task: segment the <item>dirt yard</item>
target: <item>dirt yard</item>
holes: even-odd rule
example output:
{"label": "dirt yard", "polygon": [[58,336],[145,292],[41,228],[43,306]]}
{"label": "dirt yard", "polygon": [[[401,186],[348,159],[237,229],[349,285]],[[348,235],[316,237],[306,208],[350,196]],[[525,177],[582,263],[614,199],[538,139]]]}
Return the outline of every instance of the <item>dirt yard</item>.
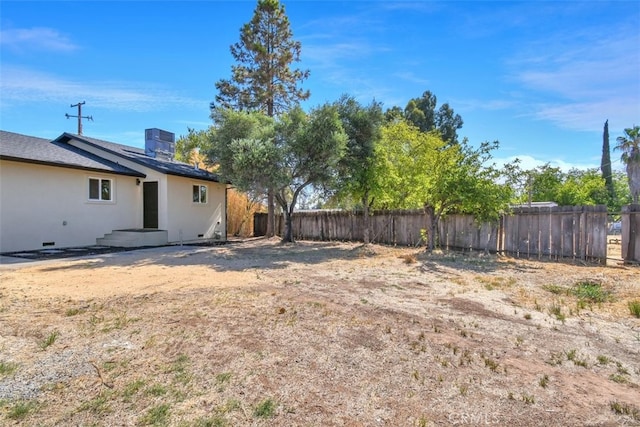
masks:
{"label": "dirt yard", "polygon": [[640,319],[631,315],[630,301],[640,301],[640,268],[615,265],[606,267],[518,260],[491,255],[426,253],[420,250],[340,243],[300,242],[292,246],[265,239],[214,247],[172,247],[69,259],[0,266],[0,425],[53,426],[124,426],[147,425],[194,426],[406,426],[463,425],[534,426],[605,426],[640,425]]}

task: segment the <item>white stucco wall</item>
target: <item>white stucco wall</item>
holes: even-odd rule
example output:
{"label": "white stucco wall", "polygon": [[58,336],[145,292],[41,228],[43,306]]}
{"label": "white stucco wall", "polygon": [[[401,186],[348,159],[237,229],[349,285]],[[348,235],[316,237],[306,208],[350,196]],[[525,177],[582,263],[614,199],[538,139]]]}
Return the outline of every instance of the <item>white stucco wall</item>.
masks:
{"label": "white stucco wall", "polygon": [[[167,182],[168,198],[169,202],[167,208],[167,228],[169,235],[169,241],[176,242],[213,238],[216,231],[220,233],[222,240],[226,238],[225,197],[225,184],[173,176],[168,176]],[[204,185],[208,188],[207,203],[193,203],[193,185]]]}
{"label": "white stucco wall", "polygon": [[[90,172],[86,171],[2,160],[0,164],[0,252],[42,249],[44,242],[55,242],[54,246],[45,246],[51,248],[96,245],[96,238],[117,229],[142,227],[142,186],[137,186],[135,177]],[[113,179],[113,200],[109,202],[96,202],[88,200],[89,177]]]}

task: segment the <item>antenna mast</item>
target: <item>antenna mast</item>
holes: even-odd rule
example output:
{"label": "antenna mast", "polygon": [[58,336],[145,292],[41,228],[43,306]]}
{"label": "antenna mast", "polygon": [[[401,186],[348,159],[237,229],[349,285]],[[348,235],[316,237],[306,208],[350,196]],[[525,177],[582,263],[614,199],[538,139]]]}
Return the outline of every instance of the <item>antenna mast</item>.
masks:
{"label": "antenna mast", "polygon": [[82,119],[85,118],[91,121],[93,121],[93,117],[91,116],[82,116],[82,111],[81,107],[85,104],[85,101],[75,104],[71,104],[70,108],[78,107],[78,114],[76,115],[65,114],[66,118],[68,119],[72,117],[77,117],[78,121],[78,135],[82,135]]}

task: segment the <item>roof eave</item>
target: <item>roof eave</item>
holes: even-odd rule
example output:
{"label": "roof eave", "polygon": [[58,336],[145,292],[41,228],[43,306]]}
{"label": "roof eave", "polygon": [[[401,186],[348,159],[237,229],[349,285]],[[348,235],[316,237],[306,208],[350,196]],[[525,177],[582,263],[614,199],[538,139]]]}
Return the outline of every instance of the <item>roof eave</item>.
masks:
{"label": "roof eave", "polygon": [[111,174],[144,178],[146,178],[146,174],[132,170],[131,172],[121,171],[117,171],[94,168],[77,165],[58,162],[50,162],[38,160],[21,158],[3,155],[0,155],[0,160],[14,161],[17,162],[33,164],[71,169],[82,170],[107,174]]}

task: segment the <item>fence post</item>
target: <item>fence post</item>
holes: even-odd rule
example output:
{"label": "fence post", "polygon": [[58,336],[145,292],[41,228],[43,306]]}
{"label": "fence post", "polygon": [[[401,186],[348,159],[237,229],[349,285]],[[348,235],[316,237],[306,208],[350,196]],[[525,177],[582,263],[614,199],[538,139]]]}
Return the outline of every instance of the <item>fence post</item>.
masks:
{"label": "fence post", "polygon": [[[624,206],[622,210],[623,214],[623,254],[624,263],[632,263],[640,261],[640,254],[636,253],[640,247],[637,241],[640,236],[640,227],[638,223],[640,222],[640,205],[636,204],[631,204],[633,205]],[[625,225],[628,225],[628,231],[625,230]],[[628,239],[625,241],[625,236]]]}

